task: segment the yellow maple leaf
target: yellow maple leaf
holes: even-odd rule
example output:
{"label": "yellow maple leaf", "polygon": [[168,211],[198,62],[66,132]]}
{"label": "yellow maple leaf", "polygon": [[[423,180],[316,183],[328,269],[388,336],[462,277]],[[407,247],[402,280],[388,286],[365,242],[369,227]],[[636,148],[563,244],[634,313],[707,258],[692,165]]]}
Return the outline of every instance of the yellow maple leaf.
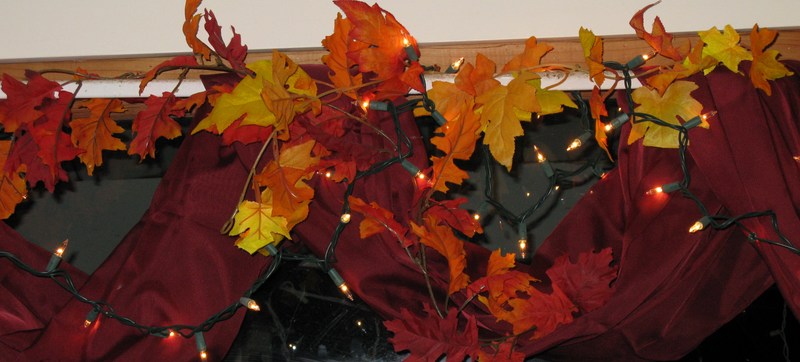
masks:
{"label": "yellow maple leaf", "polygon": [[536,88],[536,99],[539,105],[539,109],[538,114],[542,115],[555,114],[563,112],[564,107],[577,108],[577,106],[571,98],[564,91],[543,89],[541,86],[541,78],[535,78],[527,82]]}
{"label": "yellow maple leaf", "polygon": [[[739,45],[740,36],[732,26],[726,25],[721,33],[715,26],[708,30],[699,32],[700,39],[707,45],[703,49],[702,54],[709,56],[718,61],[734,73],[739,73],[738,68],[740,62],[744,60],[752,60],[753,58],[751,53]],[[715,67],[712,67],[704,69],[704,74],[710,73]]]}
{"label": "yellow maple leaf", "polygon": [[[680,125],[679,117],[686,121],[701,114],[703,105],[691,96],[691,92],[698,88],[695,83],[681,80],[673,83],[665,90],[663,97],[656,90],[645,88],[638,88],[632,94],[633,99],[638,105],[634,110],[639,113],[649,114],[671,124]],[[675,148],[679,147],[678,138],[678,131],[645,121],[633,123],[628,140],[629,145],[643,137],[645,146],[668,148]],[[708,128],[708,124],[705,120],[699,127]]]}
{"label": "yellow maple leaf", "polygon": [[589,68],[589,75],[597,85],[602,85],[605,79],[604,71],[605,67],[602,63],[603,45],[602,38],[598,37],[590,30],[581,27],[579,30],[579,39],[583,50],[586,63]]}
{"label": "yellow maple leaf", "polygon": [[766,28],[759,29],[757,23],[753,28],[750,34],[751,48],[753,59],[749,74],[751,81],[755,87],[764,91],[767,95],[771,95],[771,87],[768,81],[792,75],[793,73],[777,60],[778,51],[774,50],[765,50],[773,42],[777,36],[777,32]]}
{"label": "yellow maple leaf", "polygon": [[[316,86],[310,76],[303,70],[295,65],[289,64],[287,59],[282,65],[280,61],[274,65],[278,68],[282,67],[284,71],[273,69],[274,60],[263,60],[249,64],[247,68],[256,73],[255,77],[247,76],[238,83],[231,93],[222,94],[217,100],[213,109],[206,118],[202,120],[192,132],[193,134],[203,130],[215,130],[219,133],[223,132],[235,121],[241,117],[244,117],[240,125],[255,125],[265,127],[276,125],[279,120],[262,98],[262,94],[266,85],[277,85],[285,88],[288,93],[302,97],[314,98],[317,92]],[[288,78],[286,69],[294,69]],[[278,83],[278,81],[285,79],[285,83]]]}
{"label": "yellow maple leaf", "polygon": [[272,206],[248,200],[244,200],[238,207],[233,228],[230,230],[229,235],[234,236],[240,236],[235,243],[238,247],[252,254],[269,244],[275,243],[281,239],[275,237],[278,235],[291,239],[285,218],[272,216]]}
{"label": "yellow maple leaf", "polygon": [[535,74],[530,72],[520,72],[519,76],[515,78],[506,86],[498,85],[480,95],[476,98],[476,104],[480,106],[479,111],[481,118],[481,126],[485,133],[484,144],[488,145],[495,159],[510,170],[512,165],[515,148],[515,138],[523,134],[523,130],[520,121],[530,121],[532,112],[539,112],[541,108],[536,98],[536,88],[527,82],[539,77]]}
{"label": "yellow maple leaf", "polygon": [[319,157],[311,157],[311,152],[316,144],[314,140],[310,140],[301,144],[288,147],[281,150],[278,160],[273,160],[266,165],[263,171],[254,177],[254,181],[259,185],[268,187],[271,191],[272,198],[270,204],[273,209],[273,215],[287,218],[298,213],[297,208],[307,208],[309,202],[314,196],[314,189],[308,186],[304,181],[309,179],[314,171],[309,169],[319,162]]}

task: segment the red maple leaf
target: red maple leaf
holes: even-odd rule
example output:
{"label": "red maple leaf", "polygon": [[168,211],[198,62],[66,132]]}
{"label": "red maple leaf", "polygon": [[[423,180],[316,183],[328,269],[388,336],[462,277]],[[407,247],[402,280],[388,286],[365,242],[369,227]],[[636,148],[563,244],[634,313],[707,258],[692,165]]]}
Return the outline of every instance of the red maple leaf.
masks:
{"label": "red maple leaf", "polygon": [[4,168],[4,172],[8,173],[13,172],[23,167],[25,171],[25,178],[30,186],[33,187],[40,181],[44,184],[46,189],[50,192],[54,192],[55,183],[59,181],[68,181],[67,173],[61,168],[57,169],[58,172],[55,178],[51,177],[50,168],[42,162],[38,155],[39,148],[29,132],[17,132],[17,137],[11,150]]}
{"label": "red maple leaf", "polygon": [[472,217],[466,210],[459,207],[467,201],[466,197],[456,198],[457,199],[439,201],[433,204],[430,208],[425,211],[426,215],[432,215],[444,221],[449,225],[469,237],[473,237],[477,233],[482,233],[483,230],[479,222]]}
{"label": "red maple leaf", "polygon": [[571,263],[567,254],[556,259],[553,266],[546,271],[553,284],[558,286],[583,312],[589,312],[598,308],[605,304],[613,292],[610,283],[617,278],[618,266],[610,266],[613,259],[611,248],[606,248],[597,253],[588,252],[579,254],[577,262]]}
{"label": "red maple leaf", "polygon": [[61,162],[71,160],[84,151],[78,149],[72,144],[70,136],[63,129],[71,114],[71,105],[73,94],[66,91],[60,91],[57,99],[45,101],[41,108],[45,116],[38,119],[29,127],[31,135],[38,147],[37,157],[49,168],[49,180],[44,183],[49,186],[48,191],[59,180],[66,180],[67,176],[61,166]]}
{"label": "red maple leaf", "polygon": [[246,145],[253,143],[266,141],[272,133],[275,127],[265,127],[257,125],[246,125],[242,126],[241,123],[245,116],[243,115],[233,122],[222,134],[223,145],[231,145],[236,142],[239,142]]}
{"label": "red maple leaf", "polygon": [[358,197],[353,196],[349,196],[348,201],[352,211],[358,212],[364,216],[364,220],[360,224],[360,236],[363,238],[385,231],[391,232],[397,239],[404,248],[412,245],[412,241],[405,236],[409,230],[394,219],[394,215],[374,202],[368,204]]}
{"label": "red maple leaf", "polygon": [[128,150],[129,155],[137,154],[143,159],[148,156],[155,157],[155,143],[160,138],[172,139],[181,135],[181,128],[179,124],[169,116],[181,117],[184,113],[183,109],[175,108],[176,98],[171,92],[164,92],[161,97],[151,95],[144,103],[146,108],[138,113],[134,119],[132,126],[132,130],[134,133],[134,138],[131,143]]}
{"label": "red maple leaf", "polygon": [[533,288],[527,292],[531,296],[526,299],[516,298],[509,300],[508,304],[512,309],[502,319],[512,324],[514,334],[521,334],[533,329],[532,339],[537,339],[545,336],[553,332],[559,325],[571,323],[573,320],[572,312],[578,312],[576,307],[558,287],[557,285],[553,285],[553,292],[550,294],[545,294]]}
{"label": "red maple leaf", "polygon": [[54,99],[56,92],[60,90],[61,86],[57,83],[46,79],[37,73],[27,70],[26,75],[28,82],[24,83],[17,80],[7,74],[3,74],[1,87],[7,98],[5,102],[0,103],[0,124],[2,124],[5,132],[12,133],[22,126],[31,123],[40,118],[43,114],[40,107],[46,99]]}
{"label": "red maple leaf", "polygon": [[149,70],[140,81],[139,92],[140,96],[149,82],[156,78],[157,75],[166,68],[177,68],[191,66],[197,66],[198,64],[194,56],[187,55],[183,56],[177,56],[161,63]]}
{"label": "red maple leaf", "polygon": [[245,59],[247,55],[247,46],[241,44],[241,35],[237,33],[232,25],[231,30],[233,35],[227,46],[221,35],[221,26],[219,26],[217,20],[212,11],[206,9],[204,16],[205,23],[204,26],[209,36],[209,43],[214,49],[219,56],[228,61],[233,69],[249,72],[245,65]]}
{"label": "red maple leaf", "polygon": [[525,354],[514,350],[514,341],[506,341],[496,345],[489,346],[481,349],[478,355],[478,360],[482,362],[486,361],[499,362],[523,362],[525,358]]}
{"label": "red maple leaf", "polygon": [[464,330],[460,331],[458,327],[459,321],[458,314],[455,309],[451,309],[446,318],[442,319],[437,314],[428,304],[424,304],[423,310],[427,316],[419,317],[411,313],[406,309],[401,309],[401,318],[383,322],[387,329],[395,334],[389,340],[393,345],[396,352],[408,350],[411,355],[404,361],[409,362],[423,361],[432,362],[438,361],[442,355],[446,355],[448,361],[462,361],[468,356],[476,359],[478,348],[478,335],[476,321],[473,317],[467,316]]}

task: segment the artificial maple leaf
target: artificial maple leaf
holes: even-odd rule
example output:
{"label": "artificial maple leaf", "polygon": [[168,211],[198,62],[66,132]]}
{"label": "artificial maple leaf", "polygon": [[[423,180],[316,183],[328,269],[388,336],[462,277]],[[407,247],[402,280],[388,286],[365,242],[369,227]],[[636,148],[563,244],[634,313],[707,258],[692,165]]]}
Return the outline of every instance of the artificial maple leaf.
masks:
{"label": "artificial maple leaf", "polygon": [[[341,134],[331,133],[330,129],[319,127],[314,124],[306,117],[298,117],[297,121],[305,128],[310,137],[314,139],[327,149],[332,154],[327,160],[336,164],[344,162],[354,162],[357,170],[364,171],[383,158],[383,154],[376,151],[372,144],[379,144],[382,142],[376,134],[363,133],[358,137],[345,137]],[[323,111],[318,119],[332,119],[333,115],[333,111]],[[330,123],[324,120],[316,125]],[[354,173],[352,177],[348,177],[349,181],[353,179]],[[371,139],[371,142],[366,142],[365,139]],[[337,173],[337,177],[345,175]],[[329,110],[326,106],[325,110]]]}
{"label": "artificial maple leaf", "polygon": [[466,264],[466,256],[463,241],[456,237],[451,228],[446,225],[439,224],[438,219],[429,216],[424,219],[424,226],[420,226],[410,221],[411,231],[419,237],[421,243],[434,249],[447,259],[450,273],[450,281],[448,291],[448,296],[466,287],[469,283],[469,276],[464,271]]}
{"label": "artificial maple leaf", "polygon": [[308,186],[304,181],[309,179],[314,173],[308,169],[319,162],[319,158],[310,155],[316,141],[311,140],[301,144],[283,148],[277,160],[270,161],[265,167],[263,171],[254,177],[254,181],[261,186],[265,186],[272,191],[272,200],[273,214],[285,217],[295,213],[296,209],[303,206],[306,201],[310,201],[314,196],[314,189]]}
{"label": "artificial maple leaf", "polygon": [[571,98],[563,91],[545,89],[541,87],[541,78],[534,78],[527,83],[536,88],[536,100],[539,106],[538,115],[544,115],[555,114],[563,112],[564,107],[577,108],[577,106]]}
{"label": "artificial maple leaf", "polygon": [[68,181],[68,174],[60,167],[56,169],[57,173],[55,178],[51,176],[51,168],[42,161],[38,154],[40,150],[33,137],[27,130],[28,126],[24,126],[25,132],[19,132],[4,167],[4,172],[9,173],[24,169],[25,173],[25,179],[31,187],[35,187],[38,182],[42,182],[49,192],[53,192],[57,182],[62,181]]}
{"label": "artificial maple leaf", "polygon": [[84,152],[79,155],[80,160],[86,165],[88,175],[91,176],[95,167],[103,165],[102,150],[125,150],[127,146],[119,139],[113,136],[125,131],[110,117],[111,113],[119,113],[125,110],[120,99],[101,99],[97,98],[77,103],[77,107],[84,107],[89,109],[89,117],[72,120],[69,125],[72,130],[70,137],[74,146]]}
{"label": "artificial maple leaf", "polygon": [[242,126],[241,123],[243,117],[241,117],[233,122],[229,128],[222,134],[222,144],[228,146],[236,142],[239,142],[245,145],[258,142],[263,142],[268,139],[274,130],[274,127],[265,127],[253,125]]}
{"label": "artificial maple leaf", "polygon": [[[399,78],[406,70],[406,61],[408,57],[405,50],[406,46],[412,47],[413,51],[418,52],[416,43],[409,33],[396,19],[392,14],[386,11],[376,4],[371,6],[359,1],[333,1],[343,11],[352,25],[348,35],[353,41],[349,43],[347,56],[359,65],[359,71],[363,73],[374,72],[377,79],[387,81],[393,78]],[[418,78],[411,86],[419,91],[424,91]],[[396,93],[405,93],[404,89],[396,89]]]}
{"label": "artificial maple leaf", "polygon": [[478,362],[523,362],[526,357],[524,353],[514,350],[515,344],[513,340],[507,340],[496,345],[491,345],[491,346],[482,348],[478,354]]}
{"label": "artificial maple leaf", "polygon": [[368,204],[360,198],[353,196],[348,196],[348,202],[352,211],[362,214],[364,218],[359,227],[361,239],[386,231],[390,232],[401,244],[404,248],[412,245],[413,243],[406,235],[409,229],[396,221],[393,214],[373,201]]}
{"label": "artificial maple leaf", "polygon": [[519,76],[514,78],[507,86],[499,85],[478,96],[475,101],[480,107],[481,124],[485,131],[484,144],[488,145],[494,158],[501,164],[511,170],[515,149],[515,138],[523,134],[523,130],[520,121],[530,121],[532,112],[537,112],[541,109],[536,98],[536,88],[527,82],[538,77],[536,74],[528,72],[520,72]]}
{"label": "artificial maple leaf", "polygon": [[462,332],[458,327],[459,322],[458,313],[455,309],[451,309],[445,318],[440,318],[437,313],[428,304],[424,304],[423,309],[425,316],[421,317],[415,315],[404,308],[400,309],[401,318],[384,322],[385,327],[395,335],[388,340],[393,344],[395,352],[409,351],[410,355],[404,360],[408,362],[435,362],[440,360],[442,356],[446,355],[448,361],[463,361],[468,355],[475,359],[478,349],[478,337],[477,324],[475,318],[471,316],[466,316],[466,324]]}
{"label": "artificial maple leaf", "polygon": [[0,102],[0,124],[2,124],[5,132],[12,133],[22,126],[31,123],[39,118],[44,114],[39,108],[45,100],[54,99],[56,92],[60,90],[61,86],[57,83],[46,79],[37,73],[28,71],[25,76],[29,79],[26,83],[21,82],[12,77],[7,74],[3,74],[1,90],[6,94],[7,98],[4,102]]}
{"label": "artificial maple leaf", "polygon": [[517,298],[509,299],[508,304],[512,309],[504,316],[504,320],[512,324],[514,334],[520,334],[533,329],[533,334],[531,339],[538,339],[552,333],[559,325],[571,323],[573,320],[573,313],[579,311],[576,307],[559,288],[558,285],[552,285],[552,294],[545,294],[532,287],[527,293],[531,296],[527,299]]}
{"label": "artificial maple leaf", "polygon": [[180,109],[186,112],[189,112],[197,107],[201,106],[207,99],[212,91],[211,92],[207,91],[201,91],[193,94],[188,97],[179,99],[175,104],[174,109]]}
{"label": "artificial maple leaf", "polygon": [[[650,114],[668,123],[680,125],[678,117],[687,120],[699,115],[703,108],[702,104],[690,96],[691,92],[698,88],[695,83],[681,80],[673,83],[669,86],[662,97],[657,91],[643,87],[636,89],[632,94],[633,99],[638,105],[634,112]],[[678,138],[678,131],[665,127],[656,125],[650,122],[637,122],[632,125],[628,140],[629,145],[643,137],[645,146],[668,148],[675,148],[679,147]],[[708,122],[702,121],[700,127],[708,128]]]}
{"label": "artificial maple leaf", "polygon": [[49,169],[48,178],[52,184],[66,179],[66,174],[61,166],[61,162],[71,160],[83,152],[73,146],[67,133],[63,129],[71,114],[71,106],[74,94],[66,91],[59,91],[57,99],[45,101],[41,106],[44,116],[33,123],[29,128],[30,133],[38,147],[37,155]]}
{"label": "artificial maple leaf", "polygon": [[536,37],[532,36],[526,40],[523,53],[516,55],[502,68],[502,72],[518,71],[523,70],[529,70],[529,68],[540,65],[541,58],[549,52],[554,49],[552,46],[546,43],[538,43]]}
{"label": "artificial maple leaf", "polygon": [[156,141],[160,138],[172,139],[181,135],[181,127],[171,116],[179,117],[183,115],[184,111],[175,107],[176,99],[174,95],[170,92],[163,92],[161,97],[151,95],[144,103],[146,108],[138,113],[134,119],[132,125],[132,129],[134,137],[129,146],[128,153],[130,155],[138,154],[142,160],[148,156],[155,158],[155,147]]}
{"label": "artificial maple leaf", "polygon": [[141,95],[149,82],[156,78],[156,76],[167,68],[176,68],[197,66],[198,64],[194,56],[177,56],[155,66],[146,73],[140,82],[139,89],[139,94]]}
{"label": "artificial maple leaf", "polygon": [[584,53],[584,57],[589,70],[589,77],[599,86],[604,82],[605,78],[604,72],[605,68],[602,58],[603,54],[603,45],[602,38],[598,37],[590,30],[581,27],[579,31],[579,39]]}
{"label": "artificial maple leaf", "polygon": [[449,190],[448,183],[459,185],[470,176],[455,164],[454,160],[466,160],[470,159],[474,151],[476,143],[479,137],[480,117],[473,111],[474,101],[470,98],[464,97],[460,104],[452,103],[444,103],[447,107],[440,112],[448,121],[437,129],[437,133],[442,135],[431,138],[431,143],[445,154],[440,157],[431,157],[433,172],[432,186],[435,191],[445,192]]}
{"label": "artificial maple leaf", "polygon": [[248,200],[244,200],[238,207],[233,226],[229,233],[232,236],[240,236],[235,243],[238,247],[252,254],[265,246],[276,242],[276,235],[291,239],[287,226],[287,222],[284,217],[272,216],[272,206]]}
{"label": "artificial maple leaf", "polygon": [[702,40],[698,40],[687,56],[684,58],[682,63],[677,63],[669,70],[660,72],[652,76],[647,78],[647,84],[652,87],[658,90],[662,96],[671,83],[676,80],[686,78],[698,72],[713,69],[719,62],[715,59],[702,53],[705,45]]}
{"label": "artificial maple leaf", "polygon": [[605,124],[601,121],[601,117],[609,116],[605,105],[604,98],[601,94],[599,87],[594,86],[589,100],[591,115],[595,122],[595,128],[594,137],[599,147],[605,151],[610,160],[614,160],[608,148],[608,137],[605,130]]}
{"label": "artificial maple leaf", "polygon": [[477,233],[484,233],[481,224],[476,220],[465,210],[459,207],[468,201],[465,197],[460,198],[444,200],[435,202],[431,207],[426,210],[424,215],[429,215],[443,221],[455,229],[459,231],[468,237],[472,237]]}
{"label": "artificial maple leaf", "polygon": [[[277,117],[269,108],[262,97],[265,86],[273,84],[284,88],[291,94],[313,98],[316,94],[316,86],[309,86],[310,76],[297,66],[294,73],[284,83],[276,84],[273,75],[273,60],[263,60],[248,65],[248,69],[256,73],[255,77],[245,77],[237,84],[231,93],[224,93],[217,99],[214,107],[207,117],[200,121],[191,134],[204,130],[215,130],[219,133],[223,133],[234,121],[244,116],[240,125],[254,125],[264,127],[275,126],[278,122]],[[280,62],[274,67],[281,67]]]}
{"label": "artificial maple leaf", "polygon": [[476,56],[476,61],[474,67],[470,62],[462,65],[453,83],[460,89],[473,96],[478,96],[489,90],[493,89],[501,83],[494,78],[496,68],[496,64],[483,54],[479,53]]}
{"label": "artificial maple leaf", "polygon": [[[299,66],[281,52],[273,51],[272,64],[272,80],[264,82],[261,97],[267,107],[275,116],[275,128],[281,140],[288,140],[289,136],[287,131],[296,114],[306,112],[311,106],[318,114],[321,103],[319,99],[314,98],[317,92],[316,83],[304,72],[299,71]],[[305,97],[313,98],[310,102]]]}
{"label": "artificial maple leaf", "polygon": [[[720,62],[731,71],[735,73],[739,73],[738,68],[740,62],[744,60],[752,60],[753,58],[751,53],[739,45],[740,36],[732,26],[726,25],[721,33],[715,26],[708,30],[699,32],[700,39],[706,44],[703,50],[703,55],[707,55]],[[714,68],[714,66],[704,70],[705,75],[710,73]]]}
{"label": "artificial maple leaf", "polygon": [[793,73],[777,60],[778,51],[765,49],[773,43],[777,35],[777,32],[766,28],[760,28],[755,24],[750,34],[750,43],[753,59],[749,74],[751,81],[755,87],[764,91],[768,96],[771,95],[771,87],[768,81],[792,75]]}
{"label": "artificial maple leaf", "polygon": [[629,23],[636,33],[638,37],[646,41],[654,51],[661,55],[674,60],[679,61],[683,59],[683,55],[688,48],[684,47],[678,48],[674,47],[672,34],[667,33],[659,17],[656,16],[653,23],[652,32],[647,32],[644,27],[644,14],[647,10],[661,2],[660,0],[646,6],[637,12],[631,19]]}
{"label": "artificial maple leaf", "polygon": [[218,55],[229,62],[233,69],[238,70],[246,71],[245,63],[245,59],[247,55],[247,46],[241,44],[241,35],[235,32],[235,28],[231,25],[232,38],[226,45],[221,34],[221,29],[213,12],[206,9],[204,15],[204,27],[209,36],[209,43]]}
{"label": "artificial maple leaf", "polygon": [[568,254],[555,259],[553,265],[546,272],[552,283],[558,286],[570,300],[578,306],[583,313],[595,310],[604,305],[609,299],[613,292],[610,283],[617,278],[618,266],[611,266],[613,259],[611,248],[606,248],[597,253],[586,252],[578,255],[578,259],[575,263],[571,263]]}
{"label": "artificial maple leaf", "polygon": [[488,262],[486,276],[478,279],[471,283],[467,288],[467,297],[469,298],[477,294],[484,293],[488,293],[488,298],[485,300],[488,307],[490,303],[496,306],[500,306],[512,298],[517,298],[519,292],[526,292],[532,289],[531,283],[539,281],[529,274],[512,270],[515,266],[515,254],[510,253],[503,256],[501,250],[497,249],[491,253]]}
{"label": "artificial maple leaf", "polygon": [[186,42],[191,48],[194,54],[200,55],[206,60],[210,60],[211,49],[204,43],[197,38],[197,34],[199,29],[199,23],[202,17],[202,14],[195,14],[202,0],[186,0],[185,5],[185,20],[182,28]]}
{"label": "artificial maple leaf", "polygon": [[25,166],[19,166],[12,170],[6,171],[6,166],[13,142],[9,140],[4,140],[0,142],[0,165],[3,165],[0,174],[0,219],[6,219],[14,212],[16,205],[26,199],[27,195],[27,188],[24,179],[20,176],[20,172],[24,172]]}
{"label": "artificial maple leaf", "polygon": [[330,68],[329,79],[336,88],[346,89],[343,93],[353,99],[357,99],[356,87],[362,84],[362,74],[351,75],[351,70],[355,64],[347,57],[348,47],[350,43],[349,33],[353,27],[349,19],[342,18],[341,14],[337,14],[337,17],[334,22],[334,32],[322,41],[322,45],[330,52],[322,57],[322,62]]}

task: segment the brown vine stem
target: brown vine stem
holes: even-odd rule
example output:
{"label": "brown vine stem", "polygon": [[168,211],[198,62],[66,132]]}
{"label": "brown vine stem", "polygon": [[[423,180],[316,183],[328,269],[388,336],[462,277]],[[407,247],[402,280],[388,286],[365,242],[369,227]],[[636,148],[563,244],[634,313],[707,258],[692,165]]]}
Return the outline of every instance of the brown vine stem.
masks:
{"label": "brown vine stem", "polygon": [[256,172],[256,169],[266,149],[270,143],[273,138],[275,131],[273,131],[263,145],[258,154],[253,164],[250,169],[246,180],[238,201],[232,214],[230,217],[222,227],[220,231],[221,234],[228,234],[233,227],[235,223],[235,216],[237,215],[239,206],[243,201],[252,180]]}
{"label": "brown vine stem", "polygon": [[414,261],[420,268],[425,280],[428,292],[432,302],[433,306],[440,318],[444,319],[445,317],[440,309],[436,300],[435,296],[427,269],[427,263],[425,253],[425,248],[426,248],[424,244],[420,244],[420,258],[419,262]]}

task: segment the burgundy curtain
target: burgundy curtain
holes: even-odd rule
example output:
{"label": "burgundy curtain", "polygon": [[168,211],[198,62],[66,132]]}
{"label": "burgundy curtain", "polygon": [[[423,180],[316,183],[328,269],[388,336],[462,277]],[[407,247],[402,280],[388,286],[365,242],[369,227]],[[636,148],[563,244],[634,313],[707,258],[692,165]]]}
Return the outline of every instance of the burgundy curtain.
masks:
{"label": "burgundy curtain", "polygon": [[[674,194],[659,198],[645,197],[646,189],[681,178],[677,151],[643,147],[638,143],[621,147],[617,168],[591,190],[541,247],[530,271],[545,279],[543,272],[555,258],[611,246],[620,271],[611,300],[603,307],[580,317],[540,340],[524,342],[523,351],[556,360],[676,359],[693,349],[702,339],[745,308],[773,282],[777,282],[796,315],[800,315],[800,257],[773,246],[751,243],[742,231],[734,229],[687,234],[688,227],[701,216],[693,202]],[[232,238],[219,234],[219,228],[229,217],[259,146],[220,147],[220,138],[202,132],[186,139],[155,195],[149,210],[101,267],[88,278],[73,271],[82,294],[112,304],[117,312],[144,324],[197,324],[237,299],[269,263],[269,258],[248,255],[232,246]],[[800,79],[796,77],[775,81],[771,98],[754,89],[747,78],[718,70],[706,78],[694,78],[700,87],[693,95],[709,110],[718,111],[709,130],[691,129],[688,165],[692,178],[691,190],[714,212],[734,214],[769,209],[776,211],[782,231],[791,238],[800,235],[800,163],[792,157],[800,154],[800,135],[797,124]],[[194,340],[147,336],[104,317],[88,330],[82,326],[90,307],[71,298],[49,281],[28,276],[0,260],[0,354],[13,360],[197,360]],[[417,310],[428,298],[423,279],[394,239],[381,235],[360,241],[356,214],[337,247],[337,268],[358,296],[386,318],[397,318],[401,307]],[[343,186],[316,179],[317,195],[307,222],[297,227],[295,239],[321,255],[339,218]],[[410,206],[414,187],[407,172],[397,165],[356,185],[356,196],[379,203],[403,220]],[[3,224],[0,249],[13,252],[31,264],[45,266],[50,253],[33,246]],[[221,359],[238,331],[243,312],[205,333],[212,359]],[[426,160],[412,117],[406,113],[400,121],[417,146],[412,162],[422,166]],[[750,219],[744,223],[761,237],[775,239],[768,219]],[[470,244],[470,272],[477,276],[489,253]],[[346,135],[373,147],[388,147],[366,129]],[[432,258],[434,286],[440,291],[446,289],[446,276],[436,273],[438,259]],[[391,119],[373,119],[392,134]],[[324,77],[325,69],[311,67],[312,76]],[[482,324],[494,325],[493,317],[481,318]]]}

